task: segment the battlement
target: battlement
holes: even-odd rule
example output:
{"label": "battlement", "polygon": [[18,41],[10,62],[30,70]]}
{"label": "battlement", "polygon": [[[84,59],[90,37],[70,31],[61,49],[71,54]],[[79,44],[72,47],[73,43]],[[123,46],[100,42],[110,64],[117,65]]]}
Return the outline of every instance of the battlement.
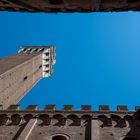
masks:
{"label": "battlement", "polygon": [[27,54],[25,55],[34,54],[42,54],[42,77],[48,77],[52,75],[53,71],[53,66],[56,62],[56,47],[52,46],[24,46],[20,48],[18,52],[20,54]]}
{"label": "battlement", "polygon": [[0,107],[0,115],[3,114],[9,114],[7,115],[17,114],[22,115],[31,114],[35,117],[41,114],[46,114],[51,116],[54,115],[60,115],[60,114],[65,117],[69,116],[70,115],[74,114],[79,117],[82,117],[83,115],[87,115],[91,117],[92,118],[97,118],[102,115],[106,117],[106,118],[110,118],[113,115],[120,116],[118,117],[124,118],[126,116],[131,116],[131,117],[137,112],[140,116],[140,112],[139,110],[140,106],[136,106],[135,109],[136,110],[128,110],[128,107],[126,106],[118,106],[117,105],[116,110],[110,110],[109,106],[107,105],[99,105],[99,109],[94,111],[90,105],[81,105],[81,109],[78,110],[73,108],[73,105],[65,105],[60,109],[58,110],[55,105],[47,105],[43,108],[45,109],[39,109],[37,105],[30,105],[28,106],[24,109],[20,109],[20,105],[12,105],[10,106],[5,110],[2,109],[2,104]]}
{"label": "battlement", "polygon": [[[118,140],[126,140],[122,138],[129,137],[134,137],[139,138],[140,136],[139,132],[140,128],[140,117],[139,106],[135,107],[135,111],[129,111],[127,106],[117,106],[117,109],[115,111],[111,111],[107,105],[100,105],[98,111],[92,109],[90,105],[82,105],[80,110],[75,110],[72,105],[64,105],[60,111],[56,109],[55,105],[46,105],[43,110],[39,110],[37,105],[31,105],[27,106],[24,110],[20,110],[20,105],[10,105],[6,110],[2,110],[2,106],[0,106],[0,134],[1,139],[5,137],[9,140],[11,140],[11,138],[15,138],[19,140],[23,140],[27,137],[31,140],[38,139],[42,140],[48,136],[48,140],[49,140],[54,136],[58,134],[62,136],[62,134],[67,136],[74,140],[91,140],[91,138],[100,138],[100,140],[105,140],[109,138],[112,140],[115,138]],[[11,134],[13,135],[6,135]]]}
{"label": "battlement", "polygon": [[[50,119],[53,121],[55,119],[61,122],[59,123],[63,125],[66,125],[66,122],[64,122],[61,120],[65,118],[65,120],[70,119],[75,120],[80,126],[82,122],[82,119],[86,119],[91,120],[93,119],[103,121],[102,127],[103,126],[112,126],[113,124],[112,120],[113,121],[117,121],[119,127],[126,127],[127,125],[126,120],[132,118],[130,119],[135,119],[140,117],[139,106],[137,106],[135,107],[135,111],[129,111],[127,107],[128,106],[117,106],[117,108],[114,112],[114,110],[111,111],[107,105],[101,105],[100,104],[98,112],[97,110],[92,110],[90,105],[81,105],[81,109],[79,110],[74,110],[72,105],[64,105],[62,109],[61,110],[57,110],[55,107],[55,105],[46,105],[44,109],[43,110],[39,110],[37,105],[31,105],[27,106],[24,110],[21,110],[19,105],[10,105],[6,110],[2,110],[2,106],[1,105],[0,116],[0,120],[4,120],[5,122],[5,119],[9,120],[18,122],[18,125],[21,121],[21,120],[25,122],[26,120],[33,119],[39,119],[41,120],[43,118],[47,120]],[[5,124],[7,124],[6,121]]]}
{"label": "battlement", "polygon": [[62,112],[60,111],[64,112],[62,111],[71,112],[84,112],[82,111],[91,112],[103,112],[107,113],[114,112],[134,112],[139,110],[140,108],[140,106],[136,106],[135,105],[134,110],[129,110],[127,106],[123,105],[118,105],[116,108],[116,110],[110,110],[110,107],[107,105],[99,105],[98,110],[96,110],[92,109],[92,106],[90,105],[81,105],[81,109],[80,110],[74,109],[74,106],[72,105],[63,105],[62,109],[57,109],[55,105],[46,105],[43,110],[39,109],[38,106],[39,105],[29,105],[24,109],[20,109],[20,105],[11,105],[5,110],[3,110],[3,106],[1,104],[0,107],[0,111],[49,111],[47,112],[51,111],[55,111],[58,112],[56,111]]}

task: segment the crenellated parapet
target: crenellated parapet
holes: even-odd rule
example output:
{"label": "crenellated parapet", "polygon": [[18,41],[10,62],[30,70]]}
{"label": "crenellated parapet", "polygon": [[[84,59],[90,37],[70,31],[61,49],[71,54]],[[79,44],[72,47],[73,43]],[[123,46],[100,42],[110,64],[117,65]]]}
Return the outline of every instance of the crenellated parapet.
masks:
{"label": "crenellated parapet", "polygon": [[32,54],[42,54],[42,77],[48,77],[52,75],[53,71],[53,66],[56,62],[56,48],[53,46],[24,46],[20,48],[18,53],[21,54],[31,55]]}
{"label": "crenellated parapet", "polygon": [[[32,116],[32,118],[36,118],[39,119],[44,116],[44,117],[53,119],[57,117],[57,118],[62,119],[62,118],[69,119],[69,117],[73,116],[73,119],[77,119],[76,120],[85,118],[86,117],[89,119],[96,119],[107,123],[102,126],[112,126],[112,121],[116,120],[117,121],[123,123],[121,127],[126,127],[126,122],[125,122],[128,118],[131,119],[136,119],[135,113],[138,111],[139,107],[135,107],[135,111],[129,111],[127,107],[128,106],[117,106],[117,110],[115,111],[111,111],[108,106],[101,105],[100,104],[98,112],[97,110],[91,110],[91,106],[87,105],[83,105],[81,106],[81,110],[73,110],[72,107],[74,106],[70,105],[64,105],[62,109],[60,110],[56,110],[55,105],[45,105],[47,106],[43,109],[45,110],[38,110],[38,106],[36,105],[30,105],[25,108],[27,109],[21,110],[19,105],[11,105],[8,109],[4,110],[2,110],[2,106],[0,112],[0,116],[5,116],[10,119],[11,118],[13,118],[13,116],[20,118],[25,118],[29,115],[30,116]],[[140,116],[140,113],[137,113],[137,116]],[[119,126],[118,124],[117,126]]]}
{"label": "crenellated parapet", "polygon": [[[60,111],[56,109],[55,105],[46,105],[43,110],[39,110],[37,105],[31,105],[27,106],[24,110],[21,110],[19,105],[11,105],[8,109],[4,110],[0,109],[0,132],[3,129],[11,133],[18,139],[24,139],[27,135],[29,140],[33,140],[37,137],[39,140],[43,140],[46,136],[50,140],[53,136],[60,135],[67,136],[73,140],[93,140],[90,138],[96,137],[101,139],[98,140],[106,140],[108,137],[111,140],[115,139],[119,140],[124,137],[129,136],[138,137],[140,136],[139,132],[140,128],[140,117],[139,106],[135,107],[135,111],[128,110],[127,106],[117,106],[117,110],[113,111],[109,109],[109,106],[104,105],[100,105],[98,110],[92,110],[91,106],[87,105],[82,105],[80,110],[75,110],[72,105],[64,105]],[[7,133],[2,132],[2,134],[0,133],[0,138]],[[13,128],[18,131],[13,131],[12,128]],[[29,130],[32,132],[29,134]],[[21,132],[21,127],[23,128]],[[97,134],[100,133],[100,135]],[[20,130],[20,135],[19,133]]]}

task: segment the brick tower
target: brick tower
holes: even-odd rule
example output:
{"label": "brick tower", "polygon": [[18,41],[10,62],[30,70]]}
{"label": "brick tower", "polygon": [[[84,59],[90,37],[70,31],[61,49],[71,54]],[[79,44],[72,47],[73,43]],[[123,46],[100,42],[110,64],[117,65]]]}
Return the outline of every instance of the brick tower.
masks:
{"label": "brick tower", "polygon": [[0,104],[2,104],[4,108],[4,109],[8,107],[12,104],[15,104],[22,99],[31,88],[43,77],[48,77],[52,75],[53,71],[52,67],[55,63],[55,47],[51,46],[46,47],[42,46],[44,47],[21,47],[18,53],[7,57],[2,59],[0,59]]}
{"label": "brick tower", "polygon": [[101,11],[99,12],[105,11],[103,12],[114,11],[130,11],[128,10],[135,11],[139,11],[140,9],[140,0],[0,0],[0,11],[11,11],[30,12],[48,12],[52,13],[59,12],[97,12]]}

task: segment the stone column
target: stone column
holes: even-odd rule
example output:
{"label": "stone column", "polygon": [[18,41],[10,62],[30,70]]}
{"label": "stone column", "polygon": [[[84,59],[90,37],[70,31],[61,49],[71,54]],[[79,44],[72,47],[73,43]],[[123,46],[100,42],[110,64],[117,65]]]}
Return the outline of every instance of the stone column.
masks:
{"label": "stone column", "polygon": [[91,122],[91,140],[100,140],[100,128],[98,120],[93,119]]}
{"label": "stone column", "polygon": [[29,120],[29,121],[20,135],[17,140],[28,140],[29,137],[37,122],[37,119],[33,119]]}

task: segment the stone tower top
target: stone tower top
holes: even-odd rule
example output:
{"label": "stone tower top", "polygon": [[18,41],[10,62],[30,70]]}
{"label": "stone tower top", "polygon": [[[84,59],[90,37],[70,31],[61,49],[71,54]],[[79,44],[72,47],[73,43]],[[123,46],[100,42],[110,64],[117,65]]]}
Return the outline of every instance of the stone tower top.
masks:
{"label": "stone tower top", "polygon": [[53,66],[56,62],[56,47],[52,46],[24,46],[20,48],[18,52],[20,54],[28,54],[26,55],[33,54],[42,54],[42,77],[47,77],[51,76],[53,72],[53,68],[52,68]]}

